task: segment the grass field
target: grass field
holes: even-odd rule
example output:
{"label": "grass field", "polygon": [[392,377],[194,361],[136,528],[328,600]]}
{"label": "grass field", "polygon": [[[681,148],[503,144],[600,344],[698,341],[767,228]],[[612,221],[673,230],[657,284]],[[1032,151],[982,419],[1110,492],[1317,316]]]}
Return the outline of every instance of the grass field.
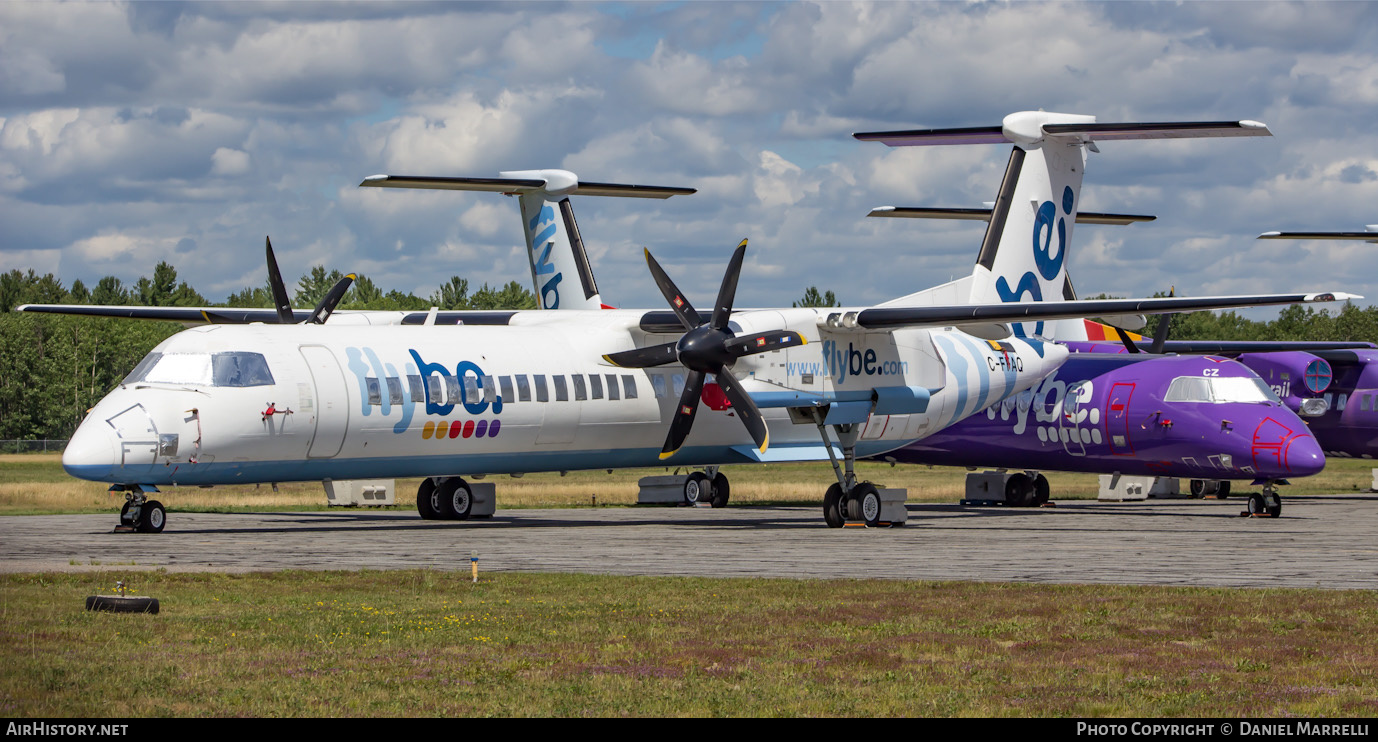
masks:
{"label": "grass field", "polygon": [[[0,454],[0,515],[113,512],[123,503],[123,496],[108,494],[105,485],[73,479],[62,470],[59,454]],[[520,478],[496,477],[499,508],[573,507],[635,504],[639,477],[668,473],[667,469],[627,470],[529,474]],[[281,483],[275,493],[270,485],[219,486],[212,488],[167,488],[160,498],[171,511],[253,511],[323,509],[327,507],[321,483]],[[827,462],[726,467],[722,470],[730,477],[733,504],[812,505],[821,503],[823,492],[835,477]],[[910,502],[955,502],[963,498],[965,469],[859,462],[857,468],[860,478],[909,490]],[[1284,496],[1368,492],[1374,462],[1334,459],[1318,476],[1296,480],[1282,491]],[[1054,499],[1095,499],[1098,487],[1097,475],[1048,472]],[[414,510],[417,478],[396,480],[396,497],[398,510]]]}
{"label": "grass field", "polygon": [[[1366,717],[1378,714],[1378,597],[1371,591],[1251,590],[890,581],[672,578],[488,573],[475,585],[467,573],[430,570],[221,574],[126,571],[113,564],[99,572],[0,575],[0,714],[7,717],[278,716],[933,716]],[[114,512],[118,504],[101,486],[66,478],[55,455],[0,456],[0,513]],[[636,478],[647,472],[588,472],[498,480],[503,508],[633,503]],[[318,484],[176,490],[164,497],[173,509],[258,510],[325,508]],[[815,503],[831,469],[813,465],[732,468],[733,503]],[[963,469],[868,465],[862,476],[911,490],[911,499],[959,500]],[[1367,491],[1369,462],[1335,461],[1318,477],[1297,482],[1287,495]],[[116,580],[130,580],[132,593],[158,597],[163,611],[157,616],[86,612],[85,596],[113,593]],[[1058,496],[1095,497],[1094,476],[1054,475]],[[398,482],[399,509],[412,510],[407,482]]]}
{"label": "grass field", "polygon": [[1171,716],[1194,717],[1371,716],[1378,712],[1378,598],[1368,591],[1236,590],[865,581],[817,581],[496,574],[473,584],[465,573],[409,571],[380,573],[138,574],[134,590],[161,599],[159,616],[91,613],[82,608],[85,595],[110,592],[117,574],[0,575],[0,713],[8,717],[251,716],[698,716]]}

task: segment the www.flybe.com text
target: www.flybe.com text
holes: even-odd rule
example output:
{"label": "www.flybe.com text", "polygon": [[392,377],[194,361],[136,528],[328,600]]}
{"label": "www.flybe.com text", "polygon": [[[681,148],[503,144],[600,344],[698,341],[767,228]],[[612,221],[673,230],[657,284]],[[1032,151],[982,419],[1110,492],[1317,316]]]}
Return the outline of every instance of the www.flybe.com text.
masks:
{"label": "www.flybe.com text", "polygon": [[796,376],[819,374],[832,377],[836,382],[841,382],[848,376],[904,375],[908,370],[908,362],[897,360],[880,360],[875,350],[870,348],[857,349],[849,342],[845,350],[839,347],[836,341],[828,340],[822,342],[823,362],[787,363],[787,375]]}

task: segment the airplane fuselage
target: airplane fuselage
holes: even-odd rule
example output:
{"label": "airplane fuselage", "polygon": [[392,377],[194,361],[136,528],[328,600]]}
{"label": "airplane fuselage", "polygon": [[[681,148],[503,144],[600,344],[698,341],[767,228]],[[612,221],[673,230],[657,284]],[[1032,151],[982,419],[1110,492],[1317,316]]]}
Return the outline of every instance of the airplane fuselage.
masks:
{"label": "airplane fuselage", "polygon": [[832,424],[851,418],[862,427],[857,454],[877,454],[931,434],[1031,386],[1065,359],[1065,350],[1035,341],[992,344],[952,330],[832,331],[813,309],[747,311],[732,315],[736,334],[781,328],[798,330],[808,344],[741,358],[732,369],[764,413],[772,432],[769,451],[760,455],[732,411],[708,390],[687,443],[670,461],[660,461],[661,443],[684,382],[684,368],[676,364],[646,369],[621,369],[603,362],[602,354],[675,338],[640,329],[642,311],[518,312],[500,326],[439,326],[350,324],[209,326],[183,331],[159,345],[132,375],[91,410],[64,453],[64,466],[73,476],[118,484],[191,485],[384,477],[445,476],[648,466],[722,464],[821,457],[818,427],[797,417],[811,407]]}

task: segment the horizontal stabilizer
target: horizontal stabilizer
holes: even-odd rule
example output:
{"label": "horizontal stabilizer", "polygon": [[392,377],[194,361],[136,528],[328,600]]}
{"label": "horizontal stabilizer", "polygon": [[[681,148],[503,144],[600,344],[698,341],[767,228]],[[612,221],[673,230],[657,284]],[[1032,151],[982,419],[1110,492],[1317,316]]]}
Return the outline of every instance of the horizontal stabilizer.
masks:
{"label": "horizontal stabilizer", "polygon": [[867,329],[881,329],[908,326],[943,326],[978,321],[994,322],[1051,320],[1138,314],[1149,315],[1244,307],[1342,301],[1364,297],[1338,292],[1327,293],[1250,295],[1211,297],[1095,300],[915,307],[876,307],[856,312],[855,326]]}
{"label": "horizontal stabilizer", "polygon": [[1296,351],[1317,352],[1326,351],[1372,349],[1376,347],[1373,343],[1360,341],[1202,341],[1198,340],[1176,341],[1169,340],[1164,343],[1163,352],[1185,354],[1206,354],[1229,355],[1243,353],[1255,353]]}
{"label": "horizontal stabilizer", "polygon": [[[915,218],[959,220],[990,221],[993,209],[955,208],[926,208],[883,206],[874,208],[867,216],[872,217]],[[1077,212],[1075,221],[1079,224],[1124,225],[1140,222],[1156,221],[1156,216],[1148,215],[1116,214],[1089,212]]]}
{"label": "horizontal stabilizer", "polygon": [[1270,231],[1259,235],[1257,239],[1286,239],[1309,240],[1357,240],[1378,243],[1378,225],[1368,225],[1368,231],[1360,232],[1288,232]]}
{"label": "horizontal stabilizer", "polygon": [[375,175],[367,177],[360,183],[360,187],[406,188],[414,189],[480,191],[518,194],[545,189],[553,195],[574,195],[609,196],[664,199],[672,196],[693,194],[697,190],[692,188],[607,183],[581,182],[569,171],[542,170],[504,173],[498,178],[478,178],[392,175]]}
{"label": "horizontal stabilizer", "polygon": [[1009,114],[999,126],[904,130],[857,133],[853,136],[860,141],[877,141],[890,146],[924,146],[970,144],[1012,143],[1026,147],[1035,146],[1050,136],[1082,142],[1153,139],[1204,138],[1250,136],[1271,136],[1271,132],[1260,122],[1246,120],[1236,121],[1133,123],[1097,123],[1092,116],[1035,111]]}

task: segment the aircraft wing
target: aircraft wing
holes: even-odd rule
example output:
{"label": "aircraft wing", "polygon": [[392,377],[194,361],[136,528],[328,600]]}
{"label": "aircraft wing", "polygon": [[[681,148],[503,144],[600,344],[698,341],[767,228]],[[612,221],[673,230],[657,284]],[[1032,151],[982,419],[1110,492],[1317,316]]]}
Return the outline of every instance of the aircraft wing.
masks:
{"label": "aircraft wing", "polygon": [[[179,322],[187,325],[208,324],[221,324],[278,323],[276,310],[272,308],[189,307],[160,307],[116,305],[27,304],[16,307],[15,311],[37,313]],[[352,318],[368,324],[426,325],[431,313],[426,311],[370,310],[338,310],[332,314],[337,323],[348,322]],[[466,310],[437,311],[431,325],[507,325],[514,311]],[[300,324],[310,316],[312,310],[292,309],[294,320]]]}
{"label": "aircraft wing", "polygon": [[910,307],[875,307],[854,312],[854,317],[841,317],[843,326],[854,326],[866,329],[883,329],[908,326],[938,326],[975,323],[1039,321],[1044,320],[1176,313],[1216,309],[1343,301],[1364,297],[1338,292],[1303,294],[1283,294],[1137,299],[1123,299]]}
{"label": "aircraft wing", "polygon": [[1309,240],[1355,240],[1378,243],[1378,225],[1372,225],[1368,231],[1358,232],[1291,232],[1271,231],[1260,234],[1257,239],[1286,239]]}

